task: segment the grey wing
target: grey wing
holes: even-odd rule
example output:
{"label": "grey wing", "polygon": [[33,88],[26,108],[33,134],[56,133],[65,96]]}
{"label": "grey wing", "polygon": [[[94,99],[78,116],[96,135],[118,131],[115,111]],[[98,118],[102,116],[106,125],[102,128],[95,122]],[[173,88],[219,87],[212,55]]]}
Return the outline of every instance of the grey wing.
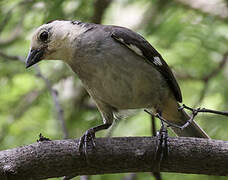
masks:
{"label": "grey wing", "polygon": [[182,102],[182,96],[180,88],[172,72],[167,64],[159,53],[154,49],[152,45],[141,36],[138,34],[126,28],[116,26],[112,26],[111,31],[112,31],[111,36],[113,38],[118,42],[124,45],[133,51],[137,54],[143,57],[148,63],[153,65],[163,76],[167,82],[173,93],[177,101]]}

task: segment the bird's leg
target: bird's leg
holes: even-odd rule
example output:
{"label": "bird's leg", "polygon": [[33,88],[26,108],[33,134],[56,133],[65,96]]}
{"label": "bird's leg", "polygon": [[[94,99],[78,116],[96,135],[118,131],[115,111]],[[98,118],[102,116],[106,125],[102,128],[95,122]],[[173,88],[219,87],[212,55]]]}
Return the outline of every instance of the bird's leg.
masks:
{"label": "bird's leg", "polygon": [[86,159],[88,162],[88,155],[87,150],[88,152],[88,146],[90,142],[93,150],[95,147],[95,133],[102,130],[107,129],[112,125],[113,121],[113,108],[106,104],[96,99],[95,100],[96,104],[102,116],[103,122],[104,124],[88,129],[80,139],[79,142],[79,151],[80,153],[84,153]]}
{"label": "bird's leg", "polygon": [[95,133],[101,130],[107,129],[112,125],[109,123],[105,123],[107,124],[104,124],[88,129],[82,137],[80,138],[79,143],[79,151],[82,152],[83,150],[83,146],[84,148],[84,153],[87,157],[87,150],[89,142],[93,143],[92,144],[92,147],[95,148],[95,143],[94,141],[95,137]]}
{"label": "bird's leg", "polygon": [[[151,128],[153,137],[156,137],[157,135],[156,127],[155,120],[155,116],[153,115],[151,115]],[[155,180],[162,180],[161,174],[159,170],[159,168],[154,168],[157,166],[155,165],[153,169],[152,173],[155,178]],[[160,165],[156,165],[159,167],[160,167]]]}
{"label": "bird's leg", "polygon": [[154,172],[160,172],[160,164],[163,159],[167,158],[168,154],[168,142],[167,144],[168,134],[167,129],[164,124],[163,120],[159,119],[161,120],[161,127],[159,131],[158,130],[156,137],[157,135],[157,143],[154,160],[155,160]]}
{"label": "bird's leg", "polygon": [[152,113],[146,110],[143,110],[153,116],[158,117],[160,119],[161,123],[161,127],[159,131],[157,132],[156,137],[157,137],[156,142],[156,147],[154,159],[155,164],[153,168],[153,172],[157,175],[159,175],[158,178],[161,179],[160,172],[160,165],[162,160],[168,157],[168,145],[167,141],[168,137],[168,132],[166,126],[164,124],[164,120],[161,115],[161,112],[155,113],[157,114],[152,114]]}

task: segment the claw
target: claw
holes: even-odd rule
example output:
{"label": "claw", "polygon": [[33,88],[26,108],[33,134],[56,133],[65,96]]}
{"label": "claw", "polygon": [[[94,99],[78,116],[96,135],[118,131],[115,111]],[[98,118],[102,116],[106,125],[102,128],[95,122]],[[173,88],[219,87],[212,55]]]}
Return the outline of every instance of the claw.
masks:
{"label": "claw", "polygon": [[168,151],[169,153],[167,140],[168,138],[168,134],[167,130],[164,126],[163,122],[161,120],[162,125],[160,131],[157,132],[157,144],[155,154],[155,158],[154,156],[155,161],[154,172],[160,172],[160,164],[162,160],[168,157]]}
{"label": "claw", "polygon": [[165,131],[163,133],[164,138],[163,140],[164,144],[163,142],[164,147],[163,145],[164,156],[164,160],[165,159],[167,158],[169,153],[168,140],[168,132],[166,128],[165,127]]}
{"label": "claw", "polygon": [[85,137],[84,134],[81,138],[80,136],[79,145],[79,152],[81,153],[83,151],[84,141]]}
{"label": "claw", "polygon": [[[92,128],[88,130],[87,130],[84,135],[80,138],[79,143],[79,149],[80,153],[83,153],[87,156],[87,152],[89,143],[91,142],[92,144],[92,148],[95,148],[95,140],[94,142],[95,136],[95,132],[93,128]],[[84,148],[84,152],[83,151],[83,146]]]}
{"label": "claw", "polygon": [[94,149],[96,146],[94,139],[95,141],[95,133],[101,130],[103,130],[109,128],[111,125],[111,123],[104,124],[88,129],[82,137],[80,138],[79,143],[79,151],[80,153],[85,155],[86,160],[88,161],[88,154],[87,152],[89,144],[92,145],[92,149]]}

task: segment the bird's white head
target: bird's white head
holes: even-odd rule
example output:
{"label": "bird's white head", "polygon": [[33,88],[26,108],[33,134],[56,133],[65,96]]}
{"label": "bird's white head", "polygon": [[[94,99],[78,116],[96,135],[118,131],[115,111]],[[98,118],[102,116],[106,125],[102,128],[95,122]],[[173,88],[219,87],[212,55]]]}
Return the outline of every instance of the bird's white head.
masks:
{"label": "bird's white head", "polygon": [[73,44],[74,46],[73,40],[78,36],[84,32],[86,31],[86,27],[80,26],[75,23],[71,21],[56,20],[45,24],[44,24],[36,29],[33,35],[31,42],[30,52],[29,53],[26,60],[26,66],[27,68],[35,64],[44,59],[49,60],[61,60],[66,61],[70,59],[73,55]]}

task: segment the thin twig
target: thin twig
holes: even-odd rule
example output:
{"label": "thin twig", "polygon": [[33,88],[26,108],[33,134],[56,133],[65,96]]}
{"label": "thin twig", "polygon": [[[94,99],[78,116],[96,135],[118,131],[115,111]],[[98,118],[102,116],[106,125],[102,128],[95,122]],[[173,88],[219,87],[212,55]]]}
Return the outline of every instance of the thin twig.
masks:
{"label": "thin twig", "polygon": [[228,51],[226,52],[225,52],[222,59],[216,68],[214,69],[206,75],[200,79],[204,82],[204,86],[200,93],[199,99],[198,100],[194,105],[193,107],[195,107],[201,103],[205,97],[207,92],[209,88],[210,81],[213,77],[217,76],[217,74],[221,72],[221,71],[225,66],[228,60]]}
{"label": "thin twig", "polygon": [[9,21],[11,17],[12,13],[12,9],[10,9],[6,14],[3,20],[0,24],[0,33],[3,31],[6,26],[6,25]]}
{"label": "thin twig", "polygon": [[49,90],[52,96],[58,116],[57,117],[61,126],[63,134],[63,138],[65,139],[68,138],[68,133],[65,123],[64,116],[64,112],[59,102],[58,98],[58,94],[57,90],[53,89],[51,84],[49,80],[43,75],[42,74],[38,66],[35,66],[36,72],[37,72],[37,76],[41,78],[45,83]]}
{"label": "thin twig", "polygon": [[[13,32],[11,32],[9,37],[5,38],[4,39],[0,38],[0,46],[5,46],[11,44],[17,40],[19,38],[23,31],[22,28],[23,23],[25,18],[25,14],[21,14],[23,15],[21,16],[19,22],[17,22],[17,25],[16,23],[12,31]],[[1,24],[4,25],[6,26],[6,24]],[[11,11],[10,9],[9,13]]]}
{"label": "thin twig", "polygon": [[204,99],[209,88],[209,82],[211,81],[206,81],[205,83],[204,81],[204,86],[200,93],[199,98],[196,103],[195,103],[193,107],[195,107],[200,104],[201,104],[201,103]]}
{"label": "thin twig", "polygon": [[15,56],[9,55],[1,51],[0,52],[0,56],[3,58],[16,61],[18,60],[24,63],[25,62],[25,58],[21,56]]}
{"label": "thin twig", "polygon": [[[58,94],[56,90],[52,88],[52,84],[50,82],[41,72],[38,66],[36,64],[35,66],[36,76],[42,79],[45,83],[45,84],[50,92],[52,96],[53,102],[54,100],[55,108],[57,113],[57,117],[60,123],[62,130],[64,139],[68,138],[68,132],[65,123],[64,116],[64,112],[59,102],[58,98]],[[0,51],[0,56],[7,59],[12,60],[18,60],[24,63],[25,62],[25,58],[21,56],[16,56],[8,55]]]}
{"label": "thin twig", "polygon": [[186,80],[193,80],[206,82],[208,81],[220,73],[223,68],[225,68],[225,66],[228,60],[228,51],[226,51],[223,56],[221,61],[218,63],[217,67],[212,70],[212,71],[205,75],[201,77],[196,77],[191,74],[181,73],[177,73],[176,75],[179,79]]}
{"label": "thin twig", "polygon": [[181,126],[179,126],[173,123],[168,121],[162,117],[159,113],[154,114],[146,109],[144,109],[144,111],[152,116],[152,115],[158,118],[162,121],[164,122],[169,126],[176,127],[177,128],[181,128]]}
{"label": "thin twig", "polygon": [[205,76],[203,77],[204,81],[207,81],[212,78],[216,76],[220,71],[221,73],[221,68],[222,70],[225,66],[228,60],[228,51],[226,52],[225,52],[222,59],[216,68],[209,73]]}
{"label": "thin twig", "polygon": [[[8,38],[4,39],[0,39],[0,46],[5,46],[10,44],[14,42],[19,38],[23,31],[22,25],[24,21],[25,17],[25,13],[22,13],[20,17],[20,18],[19,22],[15,24],[13,29]],[[8,11],[5,13],[3,21],[0,24],[0,33],[5,29],[3,28],[7,27],[7,23],[9,23],[11,18],[12,12],[14,12],[14,10],[20,8],[18,7],[23,7],[28,4],[35,2],[35,0],[25,0],[17,3],[10,7]],[[26,8],[25,12],[27,10]]]}
{"label": "thin twig", "polygon": [[228,111],[220,111],[214,110],[203,108],[195,108],[197,109],[191,108],[189,107],[184,104],[183,103],[182,107],[179,108],[179,110],[183,109],[187,109],[191,111],[192,111],[192,115],[188,121],[186,121],[186,123],[184,125],[180,126],[167,120],[163,118],[161,114],[158,113],[154,114],[149,111],[145,109],[144,111],[151,115],[153,115],[158,118],[162,121],[166,123],[169,127],[173,127],[178,128],[182,130],[190,125],[199,112],[210,113],[217,114],[221,115],[228,116]]}
{"label": "thin twig", "polygon": [[195,107],[199,105],[204,99],[209,88],[209,87],[211,80],[212,79],[218,75],[225,67],[226,64],[228,60],[228,51],[226,51],[223,55],[222,59],[218,64],[213,70],[202,77],[196,77],[191,75],[193,74],[189,74],[177,73],[178,78],[184,80],[191,80],[200,81],[204,83],[204,85],[200,93],[199,98],[196,103],[195,103],[193,107]]}
{"label": "thin twig", "polygon": [[[228,116],[228,111],[221,111],[213,110],[204,108],[200,108],[196,110],[199,112],[210,113],[221,115]],[[183,108],[187,109],[191,111],[194,111],[195,109],[189,107],[184,104],[183,103]]]}

